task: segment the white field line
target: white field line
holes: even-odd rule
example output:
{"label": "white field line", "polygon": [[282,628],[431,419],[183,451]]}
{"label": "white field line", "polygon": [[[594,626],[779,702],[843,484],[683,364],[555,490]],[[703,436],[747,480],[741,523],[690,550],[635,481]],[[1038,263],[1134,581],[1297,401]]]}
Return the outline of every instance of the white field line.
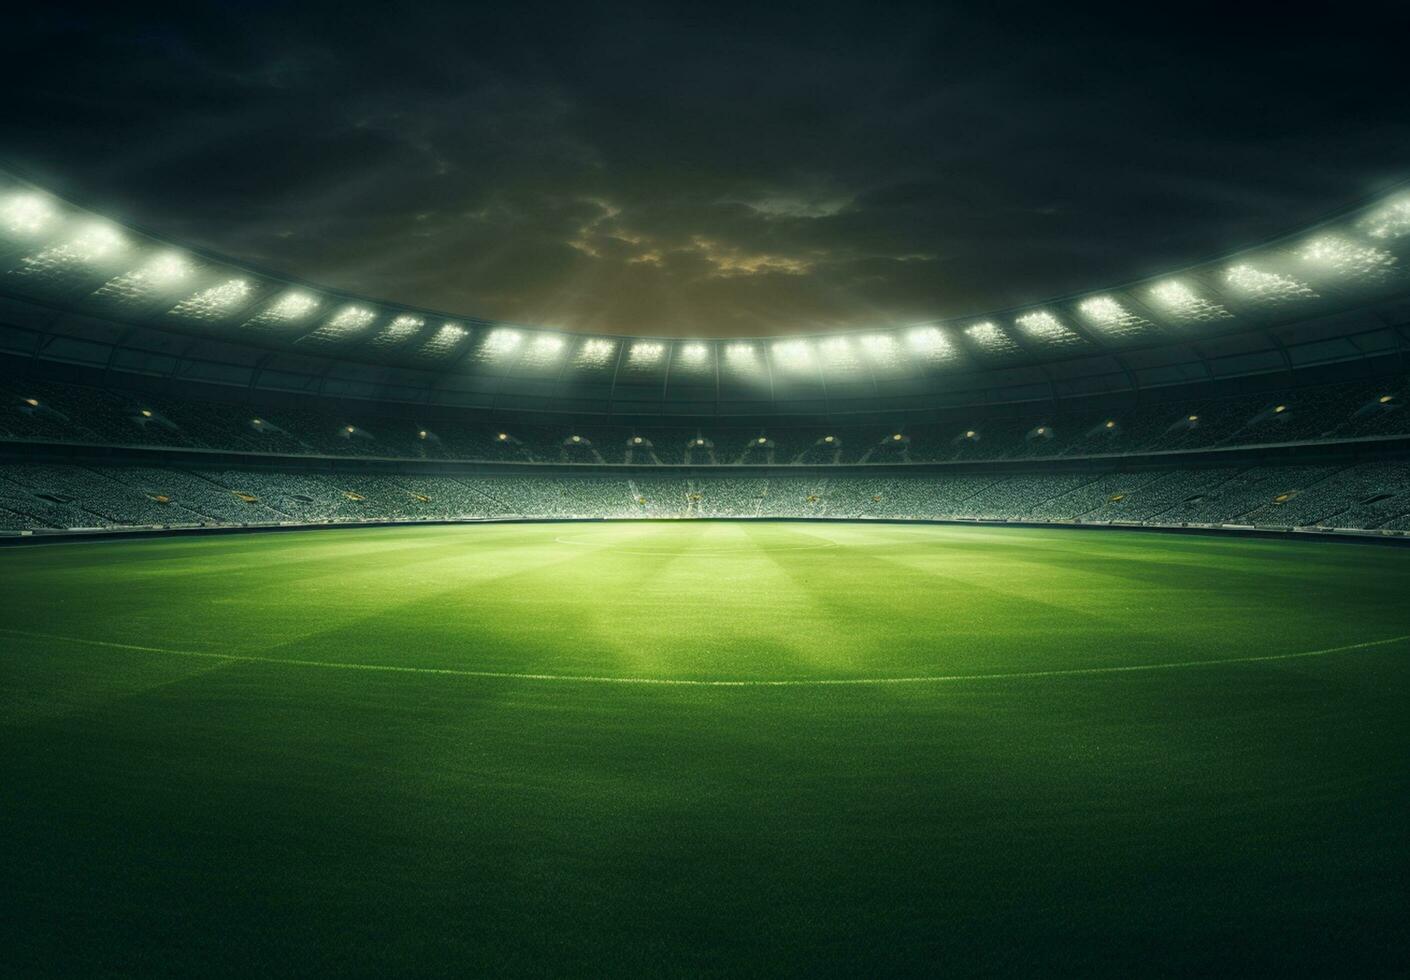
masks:
{"label": "white field line", "polygon": [[1149,664],[1009,672],[870,678],[806,678],[709,680],[522,673],[290,659],[175,649],[86,639],[0,627],[0,634],[157,654],[225,661],[359,671],[569,683],[728,688],[773,687],[872,686],[1048,678],[1129,673],[1294,660],[1389,645],[1410,640],[1410,634],[1309,651],[1207,660],[1191,660]]}

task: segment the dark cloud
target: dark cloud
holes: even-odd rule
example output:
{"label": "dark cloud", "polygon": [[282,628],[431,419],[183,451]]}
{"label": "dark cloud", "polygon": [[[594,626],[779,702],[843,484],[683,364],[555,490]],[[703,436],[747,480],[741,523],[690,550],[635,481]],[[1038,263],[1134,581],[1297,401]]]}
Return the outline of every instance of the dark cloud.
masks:
{"label": "dark cloud", "polygon": [[10,94],[0,139],[11,164],[77,199],[176,238],[341,288],[456,312],[578,328],[673,334],[755,334],[919,320],[1002,307],[1151,273],[1264,238],[1406,176],[1410,123],[1400,98],[1403,26],[1392,6],[1332,9],[1302,20],[1285,7],[1166,11],[1153,23],[1134,22],[1130,8],[1098,16],[1063,7],[894,6],[608,7],[482,9],[468,5],[301,5],[232,3],[153,7],[46,7],[15,17],[0,40],[0,69]]}

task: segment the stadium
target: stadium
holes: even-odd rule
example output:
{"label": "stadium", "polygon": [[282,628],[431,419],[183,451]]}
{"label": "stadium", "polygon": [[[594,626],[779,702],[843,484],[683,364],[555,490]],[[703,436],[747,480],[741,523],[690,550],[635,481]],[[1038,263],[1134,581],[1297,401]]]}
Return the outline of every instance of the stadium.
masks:
{"label": "stadium", "polygon": [[16,169],[0,172],[0,687],[7,904],[0,966],[14,975],[979,973],[1396,975],[1405,969],[1410,645],[1410,190],[1325,201],[1321,218],[1199,261],[1018,306],[875,327],[733,335],[565,330],[366,296],[189,243]]}

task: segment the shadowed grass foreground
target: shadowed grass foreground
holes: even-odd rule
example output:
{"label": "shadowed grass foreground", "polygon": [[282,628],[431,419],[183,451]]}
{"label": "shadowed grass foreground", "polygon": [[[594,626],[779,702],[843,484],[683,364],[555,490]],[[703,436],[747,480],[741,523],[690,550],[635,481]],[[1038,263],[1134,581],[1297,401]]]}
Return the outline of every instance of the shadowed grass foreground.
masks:
{"label": "shadowed grass foreground", "polygon": [[[397,528],[44,546],[0,551],[0,835],[0,871],[12,894],[0,926],[0,966],[19,973],[471,972],[993,970],[1261,970],[1390,972],[1405,967],[1410,640],[1287,660],[1211,663],[1344,647],[1410,635],[1410,550],[1330,543],[980,528],[704,523]],[[826,681],[1084,670],[1196,663],[1143,671],[894,684],[700,687],[350,669],[365,666],[654,681]]]}

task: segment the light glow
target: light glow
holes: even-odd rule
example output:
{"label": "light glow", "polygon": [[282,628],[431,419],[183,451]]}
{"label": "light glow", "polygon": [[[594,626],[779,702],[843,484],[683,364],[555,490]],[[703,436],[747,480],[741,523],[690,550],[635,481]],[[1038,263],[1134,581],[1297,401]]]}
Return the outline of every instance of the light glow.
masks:
{"label": "light glow", "polygon": [[252,291],[251,285],[247,280],[238,278],[229,280],[201,291],[177,304],[171,311],[173,315],[195,320],[211,320],[220,319],[246,300]]}
{"label": "light glow", "polygon": [[1292,278],[1275,273],[1259,270],[1247,264],[1242,263],[1229,268],[1225,277],[1227,284],[1250,298],[1265,302],[1281,302],[1296,299],[1315,298],[1318,294],[1306,284]]}
{"label": "light glow", "polygon": [[421,317],[408,314],[400,314],[392,319],[372,341],[374,347],[383,348],[398,345],[405,342],[421,330],[424,325],[424,321]]}
{"label": "light glow", "polygon": [[1393,240],[1410,233],[1410,194],[1388,202],[1375,210],[1360,222],[1360,226],[1370,237],[1381,240]]}
{"label": "light glow", "polygon": [[1016,350],[1016,346],[1008,336],[994,323],[989,320],[967,326],[964,331],[965,335],[981,349],[988,353],[1008,353]]}
{"label": "light glow", "polygon": [[1045,342],[1059,344],[1070,343],[1078,340],[1077,336],[1070,330],[1051,312],[1044,310],[1036,310],[1015,318],[1015,324],[1028,335]]}
{"label": "light glow", "polygon": [[1078,308],[1084,318],[1093,326],[1108,334],[1116,336],[1127,336],[1142,333],[1152,327],[1149,321],[1125,308],[1121,303],[1111,296],[1097,296],[1082,301]]}
{"label": "light glow", "polygon": [[468,329],[454,323],[444,323],[437,330],[417,351],[418,356],[426,358],[443,357],[452,352],[468,334]]}
{"label": "light glow", "polygon": [[1385,279],[1398,259],[1385,250],[1370,246],[1358,244],[1340,236],[1324,235],[1309,242],[1298,255],[1302,260],[1315,268],[1325,270],[1341,276],[1350,276],[1365,280]]}
{"label": "light glow", "polygon": [[599,368],[605,366],[615,352],[616,346],[614,342],[598,338],[593,338],[585,341],[579,348],[574,363],[580,368]]}
{"label": "light glow", "polygon": [[1175,318],[1186,323],[1209,323],[1232,318],[1232,314],[1222,305],[1202,298],[1187,284],[1180,280],[1171,279],[1158,283],[1151,288],[1150,295],[1156,305]]}
{"label": "light glow", "polygon": [[656,363],[662,359],[665,349],[663,344],[655,342],[637,342],[632,345],[628,354],[628,363],[633,366],[639,367]]}
{"label": "light glow", "polygon": [[908,346],[917,354],[934,361],[945,361],[953,359],[955,355],[954,346],[944,332],[933,326],[915,328],[909,331],[906,338]]}
{"label": "light glow", "polygon": [[49,203],[43,196],[31,192],[8,197],[0,211],[0,221],[11,236],[29,236],[37,234],[44,230],[55,218],[55,213]]}

